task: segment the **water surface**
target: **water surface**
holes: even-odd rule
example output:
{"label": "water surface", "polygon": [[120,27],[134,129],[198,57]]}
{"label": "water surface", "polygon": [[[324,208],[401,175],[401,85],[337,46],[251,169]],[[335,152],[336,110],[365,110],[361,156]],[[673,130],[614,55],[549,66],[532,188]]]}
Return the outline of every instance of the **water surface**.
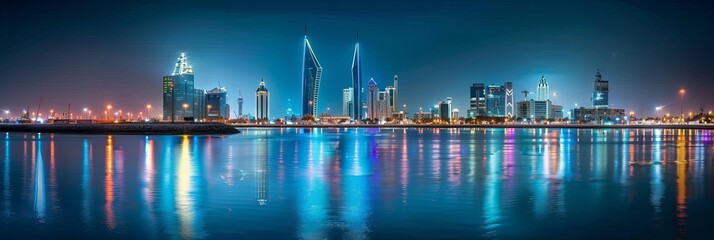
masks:
{"label": "water surface", "polygon": [[714,217],[714,149],[711,130],[504,129],[247,129],[242,134],[227,136],[118,136],[3,133],[0,137],[0,238],[78,238],[335,239],[538,238],[709,238]]}

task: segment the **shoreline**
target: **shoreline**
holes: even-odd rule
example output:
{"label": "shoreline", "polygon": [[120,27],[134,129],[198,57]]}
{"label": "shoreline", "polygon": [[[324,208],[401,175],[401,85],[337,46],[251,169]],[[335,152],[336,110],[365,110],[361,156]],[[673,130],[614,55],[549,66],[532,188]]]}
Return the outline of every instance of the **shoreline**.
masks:
{"label": "shoreline", "polygon": [[112,123],[110,124],[0,124],[0,132],[15,132],[38,133],[75,134],[117,135],[213,135],[227,135],[240,133],[240,131],[234,127],[223,123]]}
{"label": "shoreline", "polygon": [[687,129],[710,130],[714,130],[714,124],[670,124],[648,125],[598,125],[576,124],[459,124],[455,125],[447,124],[377,124],[344,125],[338,124],[292,125],[259,124],[231,124],[231,126],[238,128],[498,128],[502,129],[509,128],[519,128],[523,129],[532,128],[538,129],[543,128],[555,128],[578,129]]}

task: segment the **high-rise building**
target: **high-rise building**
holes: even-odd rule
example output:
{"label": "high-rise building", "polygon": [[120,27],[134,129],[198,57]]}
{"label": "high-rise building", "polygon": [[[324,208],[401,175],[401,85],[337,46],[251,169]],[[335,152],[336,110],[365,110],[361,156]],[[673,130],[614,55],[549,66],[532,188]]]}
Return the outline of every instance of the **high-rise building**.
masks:
{"label": "high-rise building", "polygon": [[349,87],[351,88],[347,88],[343,89],[342,110],[342,115],[344,116],[348,116],[353,119],[359,119],[355,117],[356,112],[354,110],[354,103],[353,105],[354,98],[353,93],[354,95],[353,88]]}
{"label": "high-rise building", "polygon": [[[349,116],[353,119],[362,119],[363,117],[362,109],[361,107],[363,103],[362,82],[362,77],[361,60],[359,48],[359,41],[355,45],[352,66],[352,86],[351,97],[350,101],[352,102],[351,114],[344,114],[342,115]],[[344,110],[344,103],[343,105],[343,112]]]}
{"label": "high-rise building", "polygon": [[504,86],[505,90],[506,98],[506,108],[505,113],[506,111],[506,117],[507,117],[511,118],[515,116],[514,105],[514,98],[512,82],[506,82]]}
{"label": "high-rise building", "polygon": [[218,119],[229,119],[230,115],[227,103],[226,104],[227,98],[227,92],[225,88],[217,88],[219,87],[213,89],[206,92],[206,100],[207,118],[215,120]]}
{"label": "high-rise building", "polygon": [[393,87],[386,89],[389,92],[390,96],[389,104],[392,112],[398,112],[398,107],[399,107],[397,102],[398,86],[398,75],[394,75],[393,83]]}
{"label": "high-rise building", "polygon": [[448,96],[446,101],[442,101],[437,105],[438,107],[438,114],[440,119],[445,122],[449,122],[451,119],[452,110],[451,107],[452,98]]}
{"label": "high-rise building", "polygon": [[379,91],[378,96],[378,107],[377,118],[382,119],[393,116],[392,115],[392,113],[391,108],[389,104],[391,98],[390,94],[391,93],[387,90],[383,91]]}
{"label": "high-rise building", "polygon": [[486,111],[486,116],[493,117],[506,117],[506,91],[504,86],[494,85],[489,85],[486,89],[485,99]]}
{"label": "high-rise building", "polygon": [[516,110],[518,114],[517,117],[524,119],[535,120],[540,121],[538,120],[543,120],[551,118],[551,100],[541,101],[530,99],[532,100],[518,102]]}
{"label": "high-rise building", "polygon": [[562,105],[558,105],[552,104],[550,110],[549,114],[550,114],[549,118],[552,119],[562,119],[563,117],[563,109]]}
{"label": "high-rise building", "polygon": [[459,110],[455,108],[453,110],[452,108],[451,115],[451,119],[459,119]]}
{"label": "high-rise building", "polygon": [[269,119],[269,93],[267,89],[263,80],[262,78],[259,86],[256,92],[256,120],[261,121],[268,121]]}
{"label": "high-rise building", "polygon": [[243,117],[243,104],[244,100],[242,96],[242,91],[239,91],[238,104],[238,117],[241,118]]}
{"label": "high-rise building", "polygon": [[378,98],[379,92],[378,87],[376,81],[372,78],[371,77],[368,83],[367,104],[367,118],[370,119],[374,119],[378,118],[379,106]]}
{"label": "high-rise building", "polygon": [[596,75],[595,74],[596,79],[594,83],[594,87],[592,95],[592,107],[597,108],[608,108],[609,102],[608,103],[609,93],[609,81],[602,80],[602,76],[598,68]]}
{"label": "high-rise building", "polygon": [[470,88],[470,107],[468,111],[468,117],[485,116],[486,112],[485,93],[485,88],[483,83],[474,83]]}
{"label": "high-rise building", "polygon": [[306,35],[305,34],[304,43],[303,65],[302,72],[302,92],[303,90],[302,99],[302,115],[308,115],[317,116],[319,87],[322,73],[322,68],[318,61]]}
{"label": "high-rise building", "polygon": [[511,117],[514,115],[513,94],[512,82],[507,82],[503,85],[495,85],[493,84],[486,86],[482,83],[474,83],[470,88],[470,107],[467,113],[467,117],[479,117],[483,116],[496,117]]}
{"label": "high-rise building", "polygon": [[193,108],[194,110],[194,118],[198,120],[207,118],[207,108],[206,99],[207,101],[206,91],[203,89],[195,89]]}
{"label": "high-rise building", "polygon": [[545,101],[549,99],[549,85],[543,75],[537,87],[537,101]]}
{"label": "high-rise building", "polygon": [[163,119],[168,120],[182,119],[184,117],[193,117],[194,115],[193,109],[195,92],[194,89],[194,75],[192,67],[188,65],[187,58],[185,53],[181,53],[179,57],[172,75],[163,77]]}
{"label": "high-rise building", "polygon": [[609,81],[602,80],[602,76],[598,68],[595,76],[596,78],[593,85],[592,102],[592,108],[584,108],[584,107],[573,109],[571,115],[574,121],[581,122],[613,123],[619,123],[624,121],[625,112],[624,109],[610,108],[609,105]]}

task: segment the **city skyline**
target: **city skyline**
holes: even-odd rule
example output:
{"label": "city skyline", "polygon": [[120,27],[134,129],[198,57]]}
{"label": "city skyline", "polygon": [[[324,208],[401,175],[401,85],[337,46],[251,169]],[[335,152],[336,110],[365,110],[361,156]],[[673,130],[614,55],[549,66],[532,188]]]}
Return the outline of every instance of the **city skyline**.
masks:
{"label": "city skyline", "polygon": [[[162,31],[118,24],[129,19],[133,14],[121,11],[111,17],[77,14],[80,10],[95,9],[100,13],[119,6],[92,4],[82,7],[67,7],[46,17],[72,16],[53,24],[61,28],[44,33],[47,37],[27,39],[46,27],[35,21],[23,21],[24,28],[2,24],[3,29],[17,34],[3,37],[7,44],[0,65],[8,71],[1,79],[0,109],[17,113],[27,106],[34,108],[42,96],[46,108],[63,109],[70,103],[74,113],[80,113],[82,108],[94,109],[96,114],[108,103],[129,111],[141,111],[146,105],[161,106],[161,85],[154,80],[167,74],[165,65],[180,52],[188,52],[196,69],[196,89],[210,89],[220,83],[229,89],[228,102],[236,102],[238,90],[251,89],[252,80],[263,76],[273,80],[274,113],[286,113],[288,99],[301,99],[295,74],[299,71],[299,42],[303,25],[309,25],[311,43],[315,44],[325,70],[321,87],[318,113],[326,112],[326,108],[338,109],[341,104],[342,89],[350,85],[350,62],[354,53],[354,31],[360,31],[360,57],[363,61],[362,76],[384,82],[396,73],[403,77],[400,101],[411,113],[444,99],[439,96],[453,96],[454,108],[469,109],[468,86],[475,82],[496,83],[509,81],[514,83],[514,91],[535,90],[530,83],[542,75],[547,77],[552,92],[558,92],[558,102],[568,109],[576,104],[589,106],[593,69],[599,68],[611,85],[610,105],[648,115],[655,115],[655,106],[666,106],[662,112],[678,113],[679,88],[686,88],[684,112],[697,111],[701,104],[706,110],[714,107],[705,90],[711,87],[708,54],[712,52],[708,31],[685,31],[704,27],[713,21],[703,21],[698,25],[691,24],[697,20],[710,18],[693,4],[658,3],[651,6],[589,2],[566,4],[526,4],[519,6],[489,2],[479,3],[455,2],[443,5],[420,2],[408,6],[392,3],[384,5],[384,9],[366,8],[351,10],[317,1],[320,12],[295,13],[306,8],[287,3],[276,8],[283,10],[294,7],[293,14],[277,16],[277,10],[262,3],[248,3],[247,7],[267,10],[258,16],[241,15],[241,7],[225,3],[226,11],[210,4],[199,5],[197,12],[178,11],[194,16],[185,20],[192,26],[172,35],[195,33],[184,41],[156,36]],[[171,19],[145,15],[157,6],[147,5],[135,21],[161,26]],[[566,7],[574,8],[574,15],[589,9],[600,9],[601,19],[559,13]],[[466,10],[480,12],[490,8],[495,13],[504,13],[502,17],[486,14],[483,21],[470,17]],[[517,13],[524,13],[523,18],[546,16],[533,23],[507,18]],[[25,15],[8,12],[3,16],[10,20],[27,20]],[[454,18],[433,15],[433,8],[454,13]],[[274,20],[255,27],[241,27],[243,23],[261,22],[267,19]],[[375,15],[372,20],[358,22],[355,18],[366,14]],[[33,6],[32,11],[42,12],[50,10],[49,6]],[[387,12],[403,7],[398,16],[387,16]],[[564,31],[563,18],[575,26]],[[479,40],[478,36],[487,36],[503,41]],[[56,56],[62,60],[49,63],[47,56]],[[216,40],[217,33],[226,34],[227,40]],[[516,29],[512,36],[499,29]],[[230,10],[237,10],[235,15],[219,14]],[[200,16],[215,16],[203,23]],[[673,43],[664,49],[656,48],[665,43]],[[434,94],[419,94],[424,89],[428,89]],[[447,37],[453,46],[444,46]],[[246,104],[253,106],[252,99],[247,99]],[[7,9],[17,8],[21,5],[10,5]],[[617,28],[609,23],[621,23]],[[436,81],[449,84],[432,84]]]}

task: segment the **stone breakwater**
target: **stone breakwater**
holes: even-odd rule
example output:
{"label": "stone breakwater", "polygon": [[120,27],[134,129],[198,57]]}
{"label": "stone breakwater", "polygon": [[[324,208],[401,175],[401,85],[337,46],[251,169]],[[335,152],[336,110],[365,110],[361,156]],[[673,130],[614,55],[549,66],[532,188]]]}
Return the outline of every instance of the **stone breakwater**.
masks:
{"label": "stone breakwater", "polygon": [[198,135],[225,134],[232,134],[241,133],[235,127],[221,123],[120,123],[116,124],[0,124],[0,132],[20,132],[43,133],[83,134],[100,134],[123,135],[181,135],[185,134]]}

